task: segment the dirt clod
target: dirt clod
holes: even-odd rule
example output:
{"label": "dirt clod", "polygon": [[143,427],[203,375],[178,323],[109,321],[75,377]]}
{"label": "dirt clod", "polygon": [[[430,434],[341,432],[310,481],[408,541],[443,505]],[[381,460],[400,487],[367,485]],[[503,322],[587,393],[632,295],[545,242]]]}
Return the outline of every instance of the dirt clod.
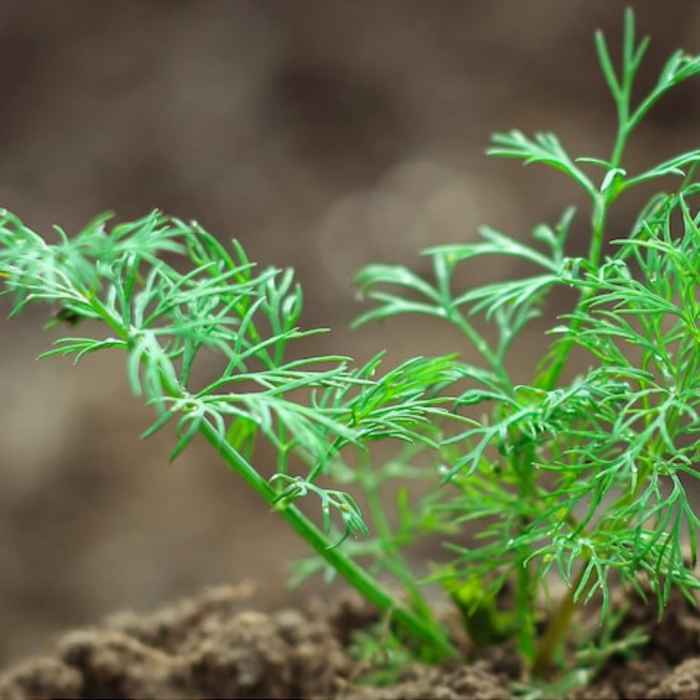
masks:
{"label": "dirt clod", "polygon": [[[515,697],[513,684],[522,680],[519,663],[506,663],[512,647],[493,650],[468,664],[451,663],[436,667],[407,665],[393,684],[376,687],[362,684],[366,668],[353,659],[347,648],[354,632],[378,621],[377,613],[349,594],[332,602],[312,601],[304,608],[288,608],[269,613],[253,610],[248,592],[239,588],[216,588],[146,616],[124,613],[111,616],[98,626],[71,632],[58,639],[44,654],[0,673],[0,698],[11,700],[30,698],[171,698],[175,700],[195,698],[335,698],[339,700],[461,700],[509,700]],[[650,638],[636,659],[611,658],[592,682],[563,694],[541,695],[582,700],[590,698],[638,698],[690,700],[700,697],[700,616],[695,608],[680,596],[673,599],[663,623],[655,624],[653,606],[641,602],[627,613],[628,623],[643,627]]]}

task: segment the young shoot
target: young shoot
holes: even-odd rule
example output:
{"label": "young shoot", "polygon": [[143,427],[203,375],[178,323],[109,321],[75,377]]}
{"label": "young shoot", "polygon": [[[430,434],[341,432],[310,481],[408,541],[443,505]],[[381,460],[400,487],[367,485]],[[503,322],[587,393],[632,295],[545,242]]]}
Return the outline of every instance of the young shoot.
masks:
{"label": "young shoot", "polygon": [[[573,157],[554,134],[494,134],[490,155],[556,168],[583,190],[590,205],[586,220],[568,208],[555,225],[539,224],[527,241],[483,226],[479,241],[438,246],[425,250],[433,274],[423,277],[402,265],[370,264],[357,275],[357,285],[371,304],[356,324],[406,315],[431,315],[458,328],[465,342],[448,357],[414,358],[385,369],[380,353],[362,367],[341,356],[299,356],[294,341],[322,331],[301,326],[302,294],[290,271],[255,267],[237,241],[225,246],[199,226],[154,213],[138,221],[112,226],[104,215],[72,238],[59,228],[52,244],[7,212],[0,214],[0,276],[14,316],[30,303],[46,302],[54,308],[49,324],[67,331],[44,356],[68,355],[76,361],[104,348],[124,351],[130,387],[155,410],[148,436],[170,423],[175,431],[174,458],[200,433],[232,470],[305,539],[317,557],[298,566],[297,579],[318,571],[342,577],[383,613],[382,632],[427,662],[457,657],[457,644],[437,618],[426,589],[439,583],[454,604],[475,648],[514,638],[531,676],[544,677],[562,667],[577,609],[588,603],[598,605],[600,632],[569,651],[580,667],[601,665],[606,655],[639,642],[615,639],[615,617],[609,614],[612,585],[656,598],[661,613],[674,587],[689,596],[700,587],[695,568],[700,524],[689,494],[697,488],[700,423],[700,180],[696,177],[700,148],[677,155],[641,172],[632,172],[624,161],[628,142],[647,114],[670,89],[700,73],[700,58],[678,51],[671,56],[648,94],[636,100],[634,86],[648,42],[636,38],[633,12],[627,10],[618,68],[601,33],[594,44],[617,113],[618,127],[608,157]],[[512,256],[528,263],[532,274],[460,290],[455,273],[476,259]],[[650,182],[658,186],[626,235],[610,233],[615,201],[628,190]],[[523,356],[514,357],[514,343],[534,319],[547,321],[546,352],[531,365],[527,382],[513,380],[513,368],[523,377]],[[412,546],[430,535],[444,542],[444,556],[427,571],[415,570]],[[266,479],[255,462],[254,441],[265,438],[278,452],[275,474]],[[588,235],[586,256],[571,256],[567,239],[574,223]],[[574,300],[566,313],[548,316],[547,298],[563,289]],[[222,372],[213,382],[201,382],[195,368],[217,354]],[[296,503],[307,496],[318,504],[319,526],[303,514]],[[380,458],[372,445],[386,439],[400,447]],[[553,601],[549,586],[556,577],[563,583],[564,594]]]}

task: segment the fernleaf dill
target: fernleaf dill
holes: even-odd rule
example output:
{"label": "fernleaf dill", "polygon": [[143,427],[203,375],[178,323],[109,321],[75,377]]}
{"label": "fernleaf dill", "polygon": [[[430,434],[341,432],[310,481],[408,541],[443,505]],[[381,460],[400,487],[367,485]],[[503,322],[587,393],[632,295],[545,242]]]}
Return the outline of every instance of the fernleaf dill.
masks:
{"label": "fernleaf dill", "polygon": [[[72,237],[59,228],[52,244],[7,212],[0,214],[0,276],[15,315],[32,302],[49,302],[56,310],[48,325],[80,326],[82,334],[65,334],[42,356],[65,355],[77,362],[90,353],[107,349],[125,351],[127,377],[135,394],[154,407],[155,418],[145,437],[172,423],[176,437],[174,459],[200,434],[235,472],[307,541],[319,558],[298,564],[295,580],[320,572],[343,577],[383,612],[385,622],[426,661],[453,657],[456,649],[436,617],[423,584],[439,583],[458,610],[475,646],[514,638],[533,676],[546,676],[560,653],[578,607],[597,601],[603,628],[598,652],[586,641],[591,669],[616,649],[628,649],[636,639],[616,640],[609,611],[612,584],[656,599],[661,613],[674,586],[690,597],[700,584],[695,572],[700,522],[689,497],[698,479],[700,416],[700,212],[699,148],[671,157],[639,173],[629,173],[624,157],[629,140],[645,116],[671,88],[700,73],[700,57],[674,52],[648,94],[634,103],[634,84],[649,41],[636,39],[633,12],[627,10],[618,68],[600,32],[594,46],[617,112],[618,127],[608,157],[574,157],[555,134],[495,133],[489,154],[558,170],[583,190],[591,209],[584,224],[570,207],[554,225],[538,224],[525,241],[484,225],[476,241],[437,246],[424,251],[432,273],[423,277],[404,265],[373,264],[359,272],[356,282],[370,304],[355,325],[418,314],[445,321],[462,333],[471,360],[459,353],[437,358],[412,358],[385,370],[381,352],[360,367],[336,355],[297,356],[294,342],[324,331],[301,325],[303,296],[290,271],[256,268],[238,242],[224,245],[198,225],[154,213],[138,221],[114,225],[103,215]],[[491,256],[517,258],[534,272],[462,290],[458,271]],[[662,180],[626,235],[611,239],[609,220],[616,200],[629,189]],[[517,340],[535,319],[548,321],[547,348],[524,382]],[[410,549],[427,537],[439,537],[450,560],[418,574]],[[255,467],[255,441],[264,438],[277,450],[276,470],[268,479]],[[588,252],[582,257],[567,253],[574,224],[588,231]],[[547,316],[550,296],[564,290],[574,300],[566,314]],[[296,502],[307,497],[317,500],[320,526],[303,515]],[[219,363],[219,377],[202,380],[198,363],[214,356]],[[565,584],[565,594],[554,601],[548,586],[555,576]],[[379,440],[390,440],[394,453],[378,455],[371,447]],[[549,606],[549,620],[541,634],[541,607]],[[572,360],[574,349],[587,358],[583,365]],[[399,594],[383,582],[390,576]]]}

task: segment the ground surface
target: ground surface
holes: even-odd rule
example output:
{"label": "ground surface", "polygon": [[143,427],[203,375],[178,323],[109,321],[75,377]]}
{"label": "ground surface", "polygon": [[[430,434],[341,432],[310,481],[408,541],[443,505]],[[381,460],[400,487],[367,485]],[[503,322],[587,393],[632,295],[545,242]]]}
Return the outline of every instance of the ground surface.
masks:
{"label": "ground surface", "polygon": [[[118,614],[93,627],[66,633],[42,654],[0,674],[0,698],[14,700],[42,697],[108,698],[338,698],[362,700],[393,700],[397,698],[431,700],[507,700],[516,696],[513,684],[524,679],[510,647],[496,648],[471,663],[452,663],[436,668],[405,666],[390,684],[372,688],[362,683],[378,666],[349,657],[348,646],[354,633],[377,621],[374,613],[355,598],[348,597],[331,604],[315,601],[302,608],[285,608],[270,614],[253,609],[247,587],[210,589],[199,596],[147,615]],[[573,700],[631,698],[691,700],[700,697],[700,615],[679,596],[673,599],[663,623],[657,626],[652,605],[633,606],[623,624],[623,629],[643,629],[650,641],[638,649],[640,658],[613,657],[591,681],[571,691],[543,690],[539,697],[569,698]]]}

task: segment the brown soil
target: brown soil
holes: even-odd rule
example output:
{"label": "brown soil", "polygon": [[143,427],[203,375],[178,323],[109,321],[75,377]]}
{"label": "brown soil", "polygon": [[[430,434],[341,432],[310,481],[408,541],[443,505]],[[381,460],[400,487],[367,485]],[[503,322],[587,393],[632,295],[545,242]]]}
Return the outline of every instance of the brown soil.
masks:
{"label": "brown soil", "polygon": [[[495,648],[468,663],[449,663],[435,668],[415,664],[402,667],[393,684],[372,688],[364,683],[375,667],[352,658],[348,647],[354,633],[378,622],[376,613],[352,596],[344,596],[331,603],[316,600],[301,608],[287,608],[268,613],[251,609],[250,586],[209,589],[200,595],[145,616],[123,613],[113,615],[101,624],[64,634],[43,653],[0,674],[0,697],[9,700],[24,698],[332,698],[378,700],[413,698],[447,700],[462,698],[496,700],[516,697],[516,685],[524,680],[509,647]],[[641,628],[650,639],[633,658],[611,658],[591,682],[567,693],[552,688],[542,690],[537,698],[671,698],[686,700],[700,697],[700,614],[680,596],[673,597],[662,624],[656,624],[654,606],[646,604],[630,609],[622,629]]]}

